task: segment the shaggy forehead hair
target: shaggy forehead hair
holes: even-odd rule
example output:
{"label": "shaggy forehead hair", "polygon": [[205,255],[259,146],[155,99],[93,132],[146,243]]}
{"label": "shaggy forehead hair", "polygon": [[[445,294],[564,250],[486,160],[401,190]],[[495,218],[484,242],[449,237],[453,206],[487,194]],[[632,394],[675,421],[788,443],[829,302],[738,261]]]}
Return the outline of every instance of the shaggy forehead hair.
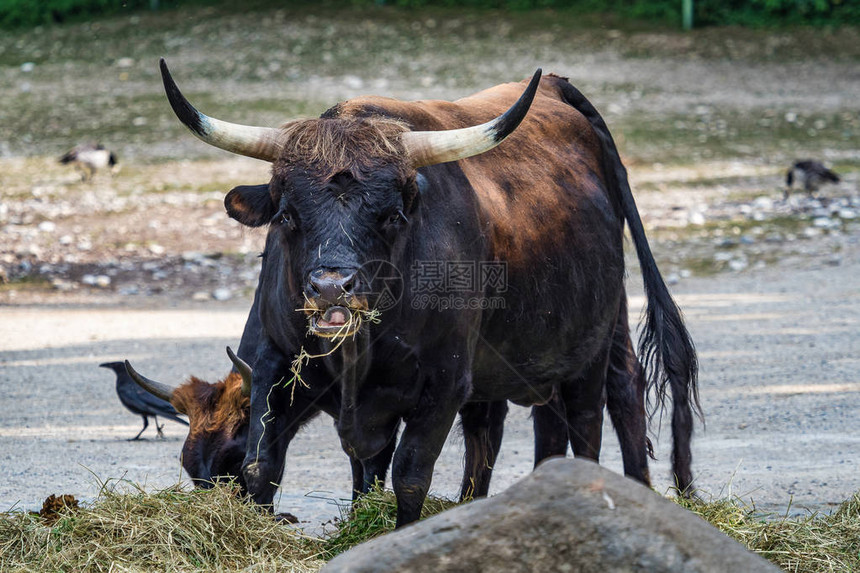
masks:
{"label": "shaggy forehead hair", "polygon": [[274,175],[287,176],[292,172],[301,169],[316,178],[327,180],[340,173],[347,173],[357,180],[364,179],[383,166],[396,165],[402,177],[408,168],[405,149],[401,141],[401,134],[409,130],[405,123],[391,119],[375,118],[338,117],[302,120],[288,123],[281,127],[284,145],[279,159],[273,169]]}
{"label": "shaggy forehead hair", "polygon": [[250,399],[241,393],[242,379],[238,373],[232,372],[223,380],[212,385],[193,376],[186,382],[175,390],[171,402],[177,410],[186,414],[191,422],[190,435],[203,431],[210,432],[221,431],[234,432],[236,428],[247,421],[250,407]]}

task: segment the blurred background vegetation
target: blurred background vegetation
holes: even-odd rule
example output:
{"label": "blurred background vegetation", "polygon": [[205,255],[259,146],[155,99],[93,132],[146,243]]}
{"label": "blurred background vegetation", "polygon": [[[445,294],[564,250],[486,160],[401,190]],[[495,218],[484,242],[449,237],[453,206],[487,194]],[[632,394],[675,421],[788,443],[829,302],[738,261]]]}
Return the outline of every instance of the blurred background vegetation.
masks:
{"label": "blurred background vegetation", "polygon": [[[322,4],[331,7],[367,7],[385,5],[407,8],[426,7],[466,7],[476,9],[517,11],[544,9],[611,14],[621,19],[644,20],[667,25],[680,25],[683,0],[322,0],[251,0],[254,8],[298,7],[304,5],[318,7]],[[727,25],[758,27],[771,27],[796,25],[835,26],[847,24],[860,24],[860,0],[693,0],[693,21],[697,27]],[[219,5],[230,4],[225,0],[0,0],[0,27],[17,28],[80,20],[97,15],[107,15],[141,10],[164,9],[190,5]],[[248,2],[243,2],[243,8],[247,8]]]}

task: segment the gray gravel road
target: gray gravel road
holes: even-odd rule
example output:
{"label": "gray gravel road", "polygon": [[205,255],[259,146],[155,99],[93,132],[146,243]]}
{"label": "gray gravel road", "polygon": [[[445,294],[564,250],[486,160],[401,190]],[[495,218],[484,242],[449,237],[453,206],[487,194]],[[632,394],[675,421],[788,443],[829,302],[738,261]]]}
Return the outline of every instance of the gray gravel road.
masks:
{"label": "gray gravel road", "polygon": [[[844,251],[838,266],[811,263],[800,269],[772,268],[683,280],[672,288],[685,312],[701,357],[701,396],[707,424],[696,428],[694,467],[700,489],[716,496],[736,495],[764,509],[783,511],[791,499],[793,511],[828,508],[860,489],[860,419],[857,415],[860,365],[860,248]],[[97,367],[100,362],[128,358],[149,376],[175,382],[192,373],[213,380],[229,370],[223,347],[238,341],[250,301],[233,300],[225,303],[207,302],[180,308],[126,309],[99,305],[72,307],[0,307],[0,467],[0,510],[37,508],[49,493],[71,493],[86,501],[95,497],[101,484],[125,479],[151,490],[184,480],[178,458],[185,427],[167,422],[165,441],[157,440],[151,427],[140,442],[126,441],[140,429],[140,419],[124,410],[115,396],[113,373]],[[280,510],[294,512],[312,528],[338,514],[337,501],[348,497],[349,471],[330,420],[318,417],[292,444],[278,502]],[[501,491],[532,469],[531,426],[526,408],[512,408],[492,490]],[[437,466],[432,490],[439,495],[455,497],[462,468],[462,447],[458,435],[452,434]],[[658,459],[652,470],[658,490],[668,489],[669,429],[666,423],[661,433],[655,432]],[[617,471],[622,467],[616,441],[607,421],[602,463]],[[632,273],[633,310],[641,305],[636,273]]]}

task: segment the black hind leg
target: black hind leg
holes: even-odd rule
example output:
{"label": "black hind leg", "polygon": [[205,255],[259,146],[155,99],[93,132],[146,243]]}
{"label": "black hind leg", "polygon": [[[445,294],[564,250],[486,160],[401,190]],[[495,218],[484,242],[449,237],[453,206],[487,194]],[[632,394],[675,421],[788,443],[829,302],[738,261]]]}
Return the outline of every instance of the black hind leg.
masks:
{"label": "black hind leg", "polygon": [[647,458],[651,450],[651,444],[647,437],[647,428],[645,402],[647,380],[643,369],[635,354],[630,336],[625,298],[622,303],[614,332],[606,380],[607,408],[620,444],[625,475],[637,480],[650,487],[650,477]]}
{"label": "black hind leg", "polygon": [[468,403],[461,408],[460,412],[465,448],[465,461],[464,474],[461,486],[460,500],[484,497],[488,494],[493,469],[502,442],[504,422],[508,409],[507,401]]}
{"label": "black hind leg", "polygon": [[605,358],[598,360],[590,366],[582,377],[562,386],[561,396],[564,403],[567,420],[568,437],[575,456],[599,461],[599,455],[602,437],[603,411],[606,399],[604,384],[607,364]]}
{"label": "black hind leg", "polygon": [[533,426],[535,435],[534,465],[536,466],[542,461],[550,457],[563,457],[567,454],[568,442],[567,422],[564,404],[559,393],[556,389],[549,401],[545,404],[532,407]]}

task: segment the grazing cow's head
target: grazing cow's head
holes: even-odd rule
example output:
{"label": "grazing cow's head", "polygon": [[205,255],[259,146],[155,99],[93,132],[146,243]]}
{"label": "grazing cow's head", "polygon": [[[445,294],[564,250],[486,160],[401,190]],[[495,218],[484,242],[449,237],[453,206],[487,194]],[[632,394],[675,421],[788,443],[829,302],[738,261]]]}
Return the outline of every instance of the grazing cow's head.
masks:
{"label": "grazing cow's head", "polygon": [[[146,378],[135,371],[126,360],[126,367],[131,377],[148,392],[171,403],[177,411],[187,416],[189,421],[189,431],[183,446],[181,457],[182,465],[197,487],[210,488],[216,481],[235,479],[244,495],[246,487],[241,469],[246,450],[249,422],[250,403],[249,398],[250,369],[241,373],[233,372],[223,379],[215,383],[209,383],[192,376],[180,386],[174,387]],[[242,370],[242,364],[240,360],[236,366]],[[228,353],[236,360],[229,348]]]}
{"label": "grazing cow's head", "polygon": [[277,129],[238,125],[211,118],[197,111],[181,94],[162,60],[161,69],[168,98],[179,119],[201,140],[231,152],[269,161],[273,163],[272,178],[266,185],[236,187],[224,198],[228,214],[244,225],[255,227],[266,225],[281,239],[278,255],[283,257],[284,283],[296,305],[308,312],[311,332],[323,336],[351,334],[360,322],[351,320],[375,305],[368,295],[381,290],[368,283],[379,261],[389,261],[409,225],[410,217],[419,202],[422,180],[417,168],[461,159],[491,150],[518,126],[532,102],[540,76],[539,69],[518,102],[503,115],[482,125],[446,131],[410,131],[407,124],[384,116],[342,117],[334,110],[317,119],[293,121]]}

